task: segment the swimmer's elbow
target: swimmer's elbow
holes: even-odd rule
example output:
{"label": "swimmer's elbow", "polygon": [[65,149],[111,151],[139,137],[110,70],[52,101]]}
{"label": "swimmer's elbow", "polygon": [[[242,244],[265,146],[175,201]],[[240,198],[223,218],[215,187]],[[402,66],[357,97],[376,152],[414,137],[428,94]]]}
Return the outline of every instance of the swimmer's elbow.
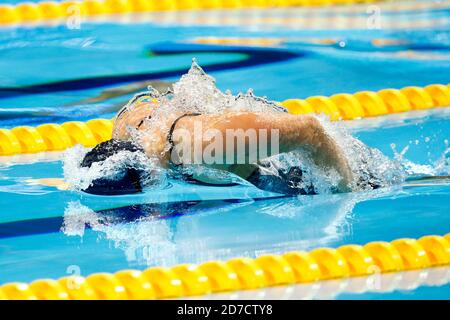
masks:
{"label": "swimmer's elbow", "polygon": [[340,185],[340,189],[345,192],[350,190],[350,186],[353,180],[353,175],[347,158],[342,148],[333,137],[328,134],[325,128],[318,119],[311,115],[307,120],[312,133],[311,143],[315,148],[316,154],[316,158],[323,166],[334,168],[338,171],[342,178],[342,182]]}
{"label": "swimmer's elbow", "polygon": [[310,144],[313,146],[317,146],[322,144],[329,139],[325,129],[319,120],[315,116],[309,115],[302,115],[301,117],[303,126],[302,131],[305,135],[305,142]]}

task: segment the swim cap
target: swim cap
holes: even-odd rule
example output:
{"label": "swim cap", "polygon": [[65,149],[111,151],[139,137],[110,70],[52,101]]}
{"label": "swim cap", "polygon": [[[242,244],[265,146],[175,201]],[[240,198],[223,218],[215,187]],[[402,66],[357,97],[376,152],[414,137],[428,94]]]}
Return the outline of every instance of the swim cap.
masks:
{"label": "swim cap", "polygon": [[[82,191],[87,193],[99,195],[116,195],[137,193],[142,192],[141,177],[145,172],[136,168],[130,164],[126,164],[117,169],[117,174],[113,177],[106,177],[93,180],[90,186]],[[87,153],[81,163],[81,167],[90,167],[93,163],[105,161],[105,160],[121,151],[138,152],[145,153],[141,147],[130,141],[125,141],[112,139],[99,144]]]}

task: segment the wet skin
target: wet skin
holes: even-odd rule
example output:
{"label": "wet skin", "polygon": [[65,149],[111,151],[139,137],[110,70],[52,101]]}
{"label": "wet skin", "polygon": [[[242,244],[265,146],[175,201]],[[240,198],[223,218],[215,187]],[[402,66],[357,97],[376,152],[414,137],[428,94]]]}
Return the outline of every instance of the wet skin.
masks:
{"label": "wet skin", "polygon": [[[226,129],[237,130],[267,130],[268,136],[266,142],[271,140],[271,130],[278,130],[279,138],[279,145],[278,152],[283,153],[302,148],[309,150],[315,163],[321,167],[334,169],[343,177],[339,187],[341,191],[347,191],[353,178],[348,162],[339,146],[327,133],[322,125],[313,115],[295,115],[284,113],[262,113],[243,111],[233,111],[229,110],[219,114],[206,114],[183,117],[178,120],[173,132],[174,150],[179,148],[183,150],[190,149],[190,158],[182,158],[180,162],[191,163],[195,159],[202,159],[201,155],[195,154],[204,150],[211,141],[204,139],[206,131],[213,129],[222,134],[223,140],[223,155],[226,154],[227,137]],[[159,118],[157,122],[153,121],[147,121],[154,113],[155,108],[164,108],[156,102],[150,103],[146,102],[137,104],[119,113],[115,120],[113,131],[113,138],[123,140],[132,139],[133,132],[137,133],[138,141],[148,156],[158,158],[162,166],[169,166],[172,154],[169,153],[167,138],[168,132],[174,121],[186,113],[172,113]],[[245,179],[254,171],[254,164],[247,161],[251,159],[261,160],[259,156],[261,148],[273,149],[265,143],[263,144],[258,141],[256,148],[250,148],[249,140],[245,138],[245,163],[230,163],[228,158],[226,164],[215,164],[201,163],[203,165],[217,169],[227,170]],[[203,148],[195,148],[194,144],[200,141]],[[194,130],[195,125],[202,130]],[[176,134],[179,129],[182,134]],[[235,145],[235,152],[239,152]],[[249,155],[250,150],[255,152]]]}

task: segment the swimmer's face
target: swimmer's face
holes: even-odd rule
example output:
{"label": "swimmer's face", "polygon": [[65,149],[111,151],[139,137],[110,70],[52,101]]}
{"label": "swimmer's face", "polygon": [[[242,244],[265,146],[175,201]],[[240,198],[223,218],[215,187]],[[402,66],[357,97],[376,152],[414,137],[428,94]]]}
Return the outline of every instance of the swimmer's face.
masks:
{"label": "swimmer's face", "polygon": [[113,138],[121,140],[127,140],[131,138],[130,133],[130,128],[138,128],[147,118],[151,117],[153,111],[156,106],[156,103],[148,102],[145,102],[134,105],[132,105],[119,111],[114,122],[113,131]]}

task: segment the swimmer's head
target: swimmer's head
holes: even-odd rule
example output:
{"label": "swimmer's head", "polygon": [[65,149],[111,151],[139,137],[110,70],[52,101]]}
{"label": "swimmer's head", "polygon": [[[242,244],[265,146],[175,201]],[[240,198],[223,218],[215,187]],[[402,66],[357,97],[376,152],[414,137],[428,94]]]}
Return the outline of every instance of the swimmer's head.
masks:
{"label": "swimmer's head", "polygon": [[114,121],[113,132],[113,138],[116,139],[126,140],[130,138],[130,129],[137,129],[143,124],[145,120],[151,117],[155,109],[158,105],[158,101],[145,93],[140,95],[135,96],[130,102],[119,111],[116,116]]}
{"label": "swimmer's head", "polygon": [[[141,177],[145,175],[144,170],[139,170],[130,164],[117,168],[117,173],[114,177],[108,178],[107,177],[94,180],[89,187],[83,190],[83,192],[100,195],[116,195],[137,193],[142,191]],[[137,152],[144,153],[144,151],[141,147],[130,141],[124,141],[112,139],[99,144],[86,154],[81,163],[81,167],[91,167],[92,163],[102,162],[121,151]]]}

